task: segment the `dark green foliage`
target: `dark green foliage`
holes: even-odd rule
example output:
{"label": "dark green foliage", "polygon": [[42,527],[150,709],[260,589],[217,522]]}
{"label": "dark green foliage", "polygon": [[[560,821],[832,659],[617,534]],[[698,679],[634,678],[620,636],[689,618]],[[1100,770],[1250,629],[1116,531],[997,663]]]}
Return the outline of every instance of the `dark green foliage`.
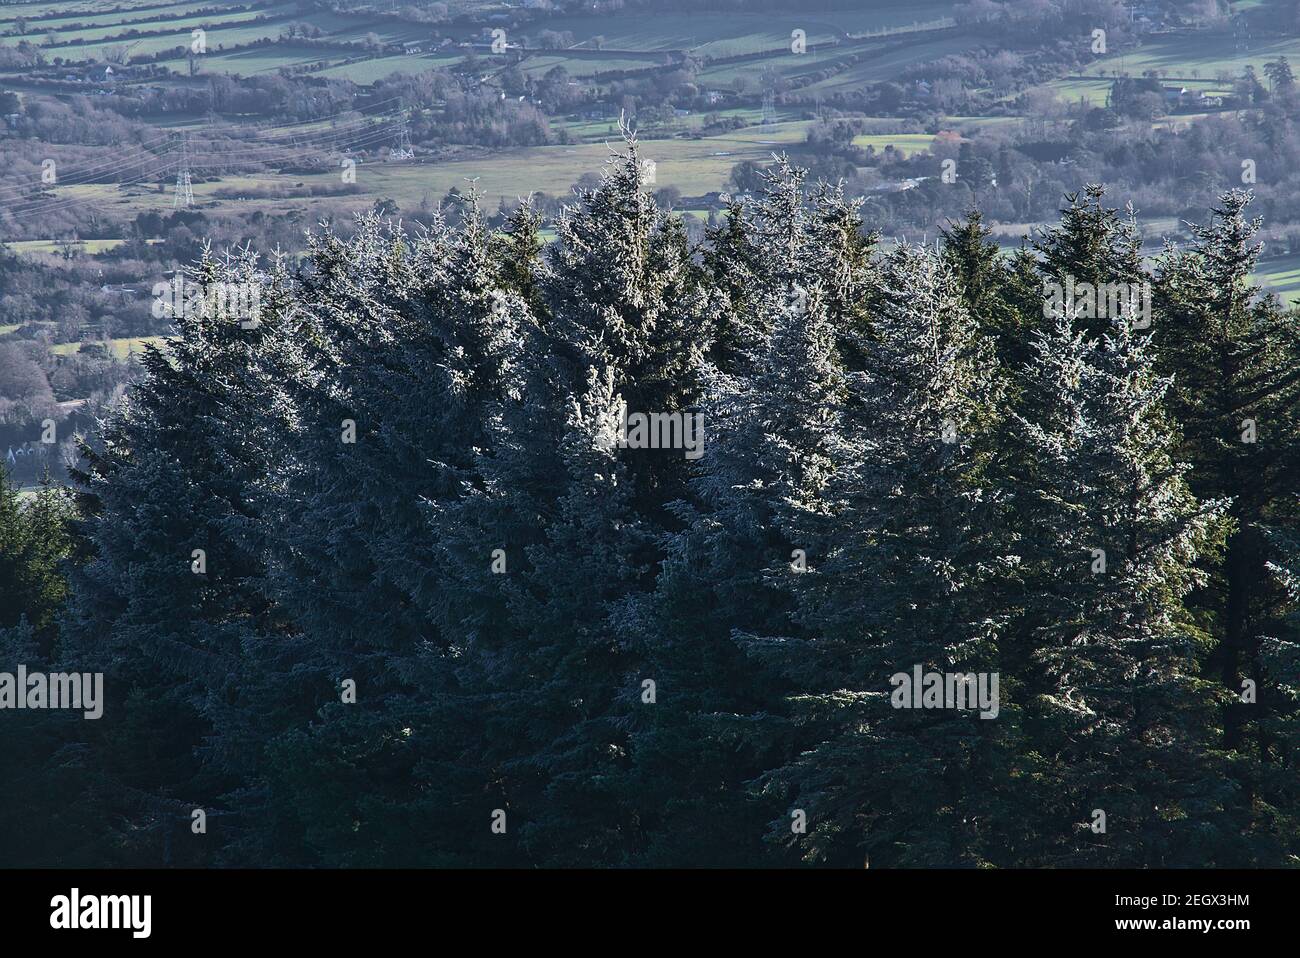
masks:
{"label": "dark green foliage", "polygon": [[6,475],[0,472],[0,592],[5,598],[0,614],[0,629],[17,627],[25,621],[37,637],[48,637],[53,621],[66,595],[67,587],[59,565],[72,551],[71,523],[75,509],[67,493],[51,485],[44,486],[25,504]]}
{"label": "dark green foliage", "polygon": [[[4,814],[0,814],[0,845],[5,863],[82,864],[95,860],[85,846],[91,839],[92,823],[77,817],[81,810],[69,808],[62,797],[75,787],[82,770],[81,756],[69,746],[82,715],[77,713],[3,711],[0,781],[5,782]],[[67,493],[49,485],[24,502],[6,475],[0,473],[0,672],[14,672],[19,664],[34,672],[49,670],[53,649],[53,622],[68,588],[60,565],[71,553],[73,505]]]}
{"label": "dark green foliage", "polygon": [[[1235,191],[1225,194],[1206,225],[1194,227],[1194,242],[1187,251],[1170,251],[1156,272],[1156,340],[1161,371],[1174,378],[1168,405],[1182,432],[1178,455],[1190,464],[1189,485],[1198,497],[1229,499],[1230,530],[1224,548],[1203,561],[1209,581],[1191,597],[1190,608],[1216,640],[1206,659],[1207,672],[1229,693],[1222,715],[1222,746],[1233,755],[1233,776],[1239,791],[1231,808],[1239,830],[1252,836],[1233,859],[1244,864],[1274,858],[1288,847],[1294,850],[1295,751],[1285,730],[1296,721],[1295,676],[1284,650],[1297,640],[1294,605],[1273,567],[1290,563],[1277,545],[1300,530],[1300,505],[1296,478],[1300,473],[1300,334],[1293,314],[1285,314],[1273,300],[1262,297],[1248,280],[1261,248],[1253,241],[1260,224],[1244,217],[1251,194]],[[1240,700],[1247,680],[1257,685],[1255,702]]]}

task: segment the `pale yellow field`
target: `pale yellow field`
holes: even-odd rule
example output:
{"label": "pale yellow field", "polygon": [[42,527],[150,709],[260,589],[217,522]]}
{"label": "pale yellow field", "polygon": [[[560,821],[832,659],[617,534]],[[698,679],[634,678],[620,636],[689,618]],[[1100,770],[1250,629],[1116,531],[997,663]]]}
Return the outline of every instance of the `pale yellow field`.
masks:
{"label": "pale yellow field", "polygon": [[[133,353],[141,352],[144,344],[149,343],[159,344],[165,341],[168,337],[154,336],[150,337],[118,338],[101,342],[101,345],[107,345],[111,354],[120,359],[126,358]],[[57,355],[71,355],[77,353],[83,343],[61,343],[50,348]]]}

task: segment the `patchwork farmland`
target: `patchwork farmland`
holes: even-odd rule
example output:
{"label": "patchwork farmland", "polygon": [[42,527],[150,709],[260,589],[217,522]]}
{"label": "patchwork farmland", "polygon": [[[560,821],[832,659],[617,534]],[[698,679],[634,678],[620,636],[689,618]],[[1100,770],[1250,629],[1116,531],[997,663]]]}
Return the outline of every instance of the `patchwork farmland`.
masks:
{"label": "patchwork farmland", "polygon": [[[278,245],[297,257],[307,230],[373,210],[422,224],[457,215],[469,193],[498,218],[529,196],[544,215],[543,238],[575,185],[591,185],[622,138],[621,121],[636,128],[657,199],[680,216],[693,243],[728,205],[761,187],[760,171],[780,153],[855,194],[885,249],[901,241],[929,241],[971,208],[982,207],[991,239],[1010,255],[1054,220],[1065,194],[1092,181],[1109,183],[1117,205],[1131,200],[1147,258],[1193,237],[1186,223],[1203,218],[1219,190],[1242,182],[1244,158],[1270,219],[1256,279],[1290,301],[1300,296],[1293,269],[1300,228],[1285,180],[1300,164],[1300,147],[1284,136],[1249,147],[1252,110],[1278,108],[1280,64],[1300,57],[1300,30],[1287,29],[1287,4],[1268,0],[1221,5],[1220,16],[1193,23],[1172,2],[1131,3],[1098,53],[1088,24],[1063,17],[986,23],[949,0],[815,3],[808,11],[671,3],[600,9],[578,2],[318,2],[314,0],[68,0],[0,5],[0,161],[10,173],[0,183],[0,260],[14,275],[0,294],[0,343],[40,344],[51,370],[128,360],[166,331],[149,312],[148,289],[201,252],[202,243]],[[1205,153],[1196,163],[1162,164],[1159,153],[1175,144]],[[87,387],[68,385],[55,398],[85,400]],[[44,292],[80,284],[76,303]]]}

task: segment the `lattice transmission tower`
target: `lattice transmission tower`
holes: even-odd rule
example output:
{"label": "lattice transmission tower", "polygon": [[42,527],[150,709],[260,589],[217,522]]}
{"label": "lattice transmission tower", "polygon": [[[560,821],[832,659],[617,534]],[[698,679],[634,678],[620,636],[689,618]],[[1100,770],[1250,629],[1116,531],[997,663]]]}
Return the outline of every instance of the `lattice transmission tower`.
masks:
{"label": "lattice transmission tower", "polygon": [[413,159],[415,155],[409,136],[407,121],[407,113],[403,104],[402,113],[394,147],[390,151],[390,159]]}
{"label": "lattice transmission tower", "polygon": [[191,207],[194,203],[188,155],[188,136],[182,135],[180,156],[178,160],[176,182],[173,201],[173,208]]}

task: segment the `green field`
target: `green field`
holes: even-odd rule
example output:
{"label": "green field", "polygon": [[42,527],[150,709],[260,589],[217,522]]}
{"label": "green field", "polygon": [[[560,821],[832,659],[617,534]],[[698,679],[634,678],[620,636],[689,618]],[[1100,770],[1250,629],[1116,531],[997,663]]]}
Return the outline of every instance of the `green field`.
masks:
{"label": "green field", "polygon": [[872,0],[867,10],[818,12],[801,15],[782,13],[712,13],[690,14],[674,12],[663,15],[632,15],[616,17],[579,16],[551,18],[527,34],[534,38],[542,29],[572,32],[576,46],[591,48],[595,37],[602,37],[605,49],[645,51],[689,50],[699,55],[716,58],[790,49],[793,30],[803,30],[810,48],[851,37],[890,31],[908,31],[917,23],[933,26],[945,23],[953,5],[947,0]]}
{"label": "green field", "polygon": [[328,51],[286,43],[265,47],[260,47],[239,51],[210,53],[201,60],[199,72],[209,74],[229,74],[242,77],[277,71],[283,67],[293,67],[341,57]]}
{"label": "green field", "polygon": [[[141,30],[164,26],[164,21],[154,22],[153,27],[141,22],[141,18],[171,14],[179,17],[201,10],[210,8],[216,4],[201,1],[195,2],[151,5],[129,13],[71,14],[47,20],[34,21],[28,32],[37,37],[43,37],[46,31],[58,31],[75,23],[89,27],[97,25],[129,25]],[[8,13],[13,7],[4,7],[5,15],[0,22],[11,19]]]}
{"label": "green field", "polygon": [[[266,39],[277,41],[291,22],[318,28],[326,39],[361,42],[373,33],[386,43],[428,38],[428,29],[422,25],[384,21],[362,16],[347,16],[319,10],[304,11],[295,3],[262,4],[247,11],[232,9],[214,14],[210,8],[224,6],[219,0],[207,3],[137,5],[129,15],[82,17],[66,12],[57,20],[30,22],[27,35],[39,44],[47,59],[59,57],[70,63],[102,62],[109,54],[126,49],[131,59],[176,51],[162,62],[180,61],[189,51],[193,28],[204,28],[207,51],[199,59],[201,72],[228,72],[245,75],[299,63],[343,59],[348,55],[342,51],[306,48],[289,43],[248,51],[255,56],[242,60],[227,48]],[[19,7],[4,7],[0,13],[0,25],[11,25]],[[169,19],[141,23],[139,17],[168,13]],[[57,43],[45,46],[44,35],[53,30]],[[122,37],[127,30],[159,35]],[[266,23],[252,23],[258,17],[272,18]],[[78,29],[66,29],[76,23]]]}
{"label": "green field", "polygon": [[418,74],[425,71],[447,68],[460,61],[460,56],[426,54],[420,55],[380,57],[356,63],[329,67],[313,75],[326,77],[347,79],[359,84],[370,84],[396,73]]}
{"label": "green field", "polygon": [[1258,38],[1252,40],[1247,50],[1239,51],[1231,33],[1207,33],[1150,38],[1137,50],[1105,58],[1089,65],[1085,72],[1087,76],[1115,75],[1117,71],[1138,77],[1149,71],[1156,71],[1162,76],[1187,80],[1213,80],[1221,74],[1239,76],[1248,64],[1253,66],[1262,81],[1264,64],[1285,55],[1293,62],[1300,59],[1300,37]]}
{"label": "green field", "polygon": [[769,68],[789,80],[796,80],[830,69],[838,70],[833,75],[815,82],[800,91],[828,94],[859,88],[865,84],[895,80],[901,71],[917,62],[962,52],[976,45],[977,39],[954,35],[944,34],[926,38],[891,37],[880,39],[844,41],[839,46],[811,47],[803,54],[784,52],[761,59],[711,64],[700,73],[700,82],[715,87],[730,87],[739,79],[754,89],[760,70]]}
{"label": "green field", "polygon": [[89,0],[85,2],[70,4],[64,0],[43,0],[38,2],[7,4],[3,7],[4,17],[0,18],[0,22],[10,21],[20,16],[30,18],[55,14],[72,17],[83,11],[89,14],[99,13],[111,9],[134,11],[164,6],[155,0]]}
{"label": "green field", "polygon": [[804,91],[831,94],[859,88],[866,84],[895,80],[902,71],[918,62],[932,60],[961,53],[977,45],[976,39],[958,35],[946,35],[937,38],[885,48],[883,44],[877,44],[881,51],[870,50],[862,61],[845,71],[813,84]]}
{"label": "green field", "polygon": [[1278,294],[1285,303],[1292,305],[1300,304],[1300,254],[1293,254],[1261,261],[1251,279],[1268,289]]}
{"label": "green field", "polygon": [[[232,11],[215,18],[210,14],[194,16],[185,8],[178,10],[176,17],[168,20],[128,24],[110,21],[102,26],[55,33],[61,42],[53,46],[42,46],[49,56],[59,56],[73,60],[86,59],[77,52],[84,49],[101,50],[90,41],[110,39],[120,35],[127,29],[151,32],[158,30],[173,30],[184,39],[162,43],[167,37],[145,37],[132,53],[147,53],[182,43],[189,45],[191,29],[209,23],[218,23],[232,26],[252,20],[259,16],[287,16],[293,9],[289,4],[277,7],[257,9],[250,11]],[[261,29],[265,35],[278,35],[280,27],[274,24],[268,24]],[[34,25],[43,32],[36,35],[41,38],[49,28],[44,23]],[[85,46],[66,42],[74,39],[88,41]],[[116,42],[127,44],[134,43],[134,39]],[[150,46],[153,40],[159,41],[156,46]]]}
{"label": "green field", "polygon": [[930,149],[934,139],[931,134],[866,134],[855,137],[853,141],[853,145],[865,148],[869,146],[874,148],[878,152],[883,152],[888,146],[893,146],[896,151],[904,156],[919,152],[924,152]]}
{"label": "green field", "polygon": [[1105,107],[1113,81],[1109,79],[1064,79],[1045,84],[1058,98],[1068,104],[1084,103],[1093,107]]}

